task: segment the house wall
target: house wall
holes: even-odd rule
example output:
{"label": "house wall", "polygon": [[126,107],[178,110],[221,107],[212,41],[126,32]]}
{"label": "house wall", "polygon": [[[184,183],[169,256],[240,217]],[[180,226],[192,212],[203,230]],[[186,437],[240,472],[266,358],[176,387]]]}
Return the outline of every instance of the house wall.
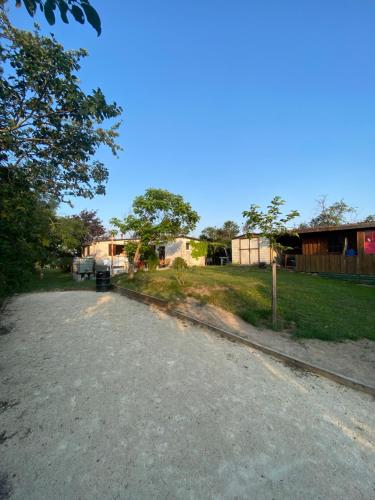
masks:
{"label": "house wall", "polygon": [[[113,263],[113,273],[122,272],[127,270],[128,266],[128,259],[125,251],[120,255],[114,255],[112,259],[110,252],[111,240],[95,242],[90,245],[85,245],[82,252],[84,257],[89,256],[94,258],[96,265],[102,266],[111,266]],[[123,240],[114,240],[113,245],[122,245],[126,242]]]}
{"label": "house wall", "polygon": [[301,235],[302,245],[302,254],[307,255],[325,254],[328,253],[328,240],[326,235],[312,235],[309,234],[305,235]]}
{"label": "house wall", "polygon": [[[347,242],[347,248],[356,250],[363,247],[364,236],[360,237],[359,233],[364,233],[364,231],[347,230],[349,231],[336,231],[324,232],[316,234],[301,234],[300,236],[302,243],[302,255],[325,255],[333,253],[341,254],[344,249],[345,238]],[[342,250],[340,251],[332,251],[332,239],[334,239],[341,244]],[[330,247],[330,241],[331,243],[331,250]]]}
{"label": "house wall", "polygon": [[168,242],[165,246],[165,258],[168,266],[172,265],[173,262],[176,257],[182,257],[186,262],[188,266],[205,266],[205,257],[193,258],[191,255],[191,244],[189,249],[186,248],[186,243],[190,242],[190,238],[178,238],[172,242]]}
{"label": "house wall", "polygon": [[264,238],[255,237],[250,239],[242,238],[232,239],[232,264],[249,265],[257,265],[261,262],[265,262],[267,264],[271,263],[276,252],[272,253],[268,240]]}
{"label": "house wall", "polygon": [[[171,265],[176,257],[183,257],[189,266],[205,266],[205,257],[201,257],[195,260],[191,255],[191,248],[186,250],[186,243],[190,242],[190,238],[177,238],[175,241],[167,243],[165,246],[165,258],[169,265]],[[104,261],[111,262],[111,258],[109,250],[109,246],[111,245],[111,240],[101,241],[83,247],[83,256],[91,256],[95,258],[96,262],[105,263]],[[127,262],[126,251],[124,253],[118,256],[114,256],[113,259],[114,266],[116,266],[118,261],[119,266],[123,266],[123,262]],[[119,240],[115,240],[114,245],[120,245],[125,244],[125,241]]]}

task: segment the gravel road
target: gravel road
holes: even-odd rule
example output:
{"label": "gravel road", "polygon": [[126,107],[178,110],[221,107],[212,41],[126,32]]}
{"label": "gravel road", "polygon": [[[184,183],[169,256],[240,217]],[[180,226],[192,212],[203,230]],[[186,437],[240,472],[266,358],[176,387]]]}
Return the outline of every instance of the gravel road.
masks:
{"label": "gravel road", "polygon": [[186,324],[159,311],[116,294],[85,292],[57,292],[20,295],[11,300],[3,314],[0,341],[0,498],[41,500],[82,499],[267,499],[375,499],[375,403],[373,398],[323,379],[291,369],[263,354],[220,338],[200,328]]}

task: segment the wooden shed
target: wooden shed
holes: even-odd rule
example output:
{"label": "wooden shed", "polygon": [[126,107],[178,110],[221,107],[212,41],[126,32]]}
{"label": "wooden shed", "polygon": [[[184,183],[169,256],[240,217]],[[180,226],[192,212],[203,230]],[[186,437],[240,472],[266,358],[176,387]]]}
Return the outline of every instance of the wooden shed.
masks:
{"label": "wooden shed", "polygon": [[367,223],[347,224],[339,226],[329,226],[314,228],[306,228],[298,230],[300,242],[300,251],[301,255],[296,255],[296,271],[350,274],[375,274],[375,222]]}
{"label": "wooden shed", "polygon": [[274,255],[270,247],[268,240],[255,234],[250,238],[246,235],[242,235],[237,237],[232,240],[232,264],[249,265],[257,265],[261,263],[269,264],[272,262]]}

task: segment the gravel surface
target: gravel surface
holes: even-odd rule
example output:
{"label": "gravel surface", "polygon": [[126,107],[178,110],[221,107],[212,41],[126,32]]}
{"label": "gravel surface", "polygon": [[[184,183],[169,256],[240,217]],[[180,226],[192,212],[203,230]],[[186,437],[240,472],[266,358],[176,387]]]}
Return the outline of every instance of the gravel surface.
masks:
{"label": "gravel surface", "polygon": [[188,298],[178,304],[178,308],[181,312],[229,331],[262,345],[279,351],[288,355],[346,377],[351,378],[365,385],[375,388],[375,341],[364,339],[353,341],[333,342],[316,339],[308,339],[296,338],[286,332],[277,332],[266,329],[258,329],[229,312],[211,304],[203,304],[189,296]]}
{"label": "gravel surface", "polygon": [[324,379],[293,370],[263,354],[220,338],[202,329],[188,325],[157,310],[113,293],[62,292],[19,295],[9,303],[3,315],[0,339],[0,498],[44,500],[65,499],[233,498],[242,499],[375,499],[375,401],[369,396],[343,387]]}

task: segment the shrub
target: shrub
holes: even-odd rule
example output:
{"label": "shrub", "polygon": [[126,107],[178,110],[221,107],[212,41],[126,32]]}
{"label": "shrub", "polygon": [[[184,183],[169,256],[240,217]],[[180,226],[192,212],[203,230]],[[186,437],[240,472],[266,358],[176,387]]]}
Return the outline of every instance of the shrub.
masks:
{"label": "shrub", "polygon": [[155,252],[154,253],[147,256],[146,261],[147,267],[149,271],[155,271],[157,268],[159,264],[159,259]]}
{"label": "shrub", "polygon": [[188,267],[186,261],[181,257],[177,257],[173,262],[172,267],[173,269],[178,270],[183,270],[187,268]]}

